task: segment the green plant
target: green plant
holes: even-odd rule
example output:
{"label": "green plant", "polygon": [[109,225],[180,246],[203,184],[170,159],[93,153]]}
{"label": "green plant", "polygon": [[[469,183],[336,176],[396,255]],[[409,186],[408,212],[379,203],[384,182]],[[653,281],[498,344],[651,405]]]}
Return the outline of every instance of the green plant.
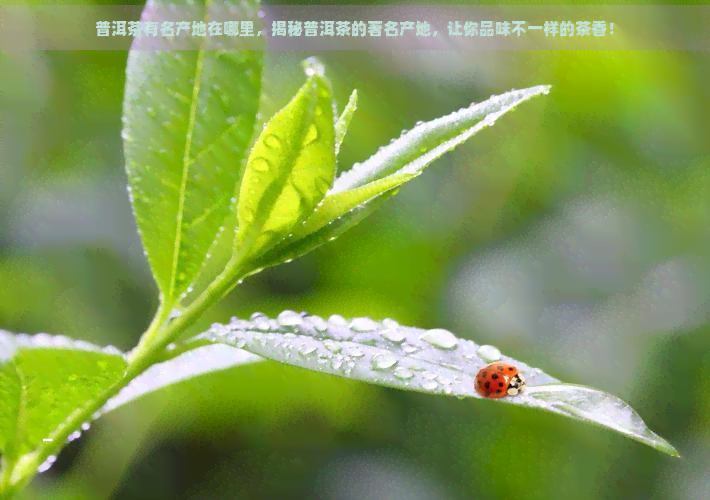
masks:
{"label": "green plant", "polygon": [[[355,91],[340,117],[335,117],[331,87],[321,64],[311,58],[304,63],[307,80],[292,100],[261,129],[258,115],[261,90],[262,52],[201,50],[193,52],[131,52],[127,70],[123,133],[131,200],[143,244],[160,293],[160,307],[136,348],[127,354],[56,336],[0,333],[0,449],[2,456],[0,495],[9,497],[22,488],[54,453],[89,420],[147,392],[191,375],[190,370],[170,368],[173,360],[215,343],[227,344],[270,359],[322,372],[398,388],[459,397],[477,397],[472,382],[479,367],[497,358],[517,365],[530,385],[524,395],[500,400],[505,403],[536,407],[602,425],[676,456],[675,448],[647,428],[639,416],[620,399],[594,389],[562,383],[536,369],[501,355],[496,349],[460,339],[445,330],[423,330],[359,317],[348,322],[338,315],[325,319],[285,311],[274,321],[258,314],[225,326],[217,325],[202,335],[176,343],[183,331],[246,277],[299,256],[335,238],[373,212],[427,166],[525,100],[548,91],[547,85],[512,91],[413,128],[360,164],[335,179],[337,155],[358,101]],[[205,263],[215,260],[213,249],[226,246],[231,249],[214,277]],[[172,377],[156,380],[150,369],[158,366]],[[225,368],[202,365],[194,372]]]}

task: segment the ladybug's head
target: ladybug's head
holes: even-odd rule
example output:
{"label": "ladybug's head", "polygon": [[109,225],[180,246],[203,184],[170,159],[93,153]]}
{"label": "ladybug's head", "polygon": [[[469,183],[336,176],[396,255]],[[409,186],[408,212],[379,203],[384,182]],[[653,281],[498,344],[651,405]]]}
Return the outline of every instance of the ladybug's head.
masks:
{"label": "ladybug's head", "polygon": [[507,390],[507,394],[512,396],[520,394],[525,386],[525,381],[522,375],[519,373],[510,378]]}

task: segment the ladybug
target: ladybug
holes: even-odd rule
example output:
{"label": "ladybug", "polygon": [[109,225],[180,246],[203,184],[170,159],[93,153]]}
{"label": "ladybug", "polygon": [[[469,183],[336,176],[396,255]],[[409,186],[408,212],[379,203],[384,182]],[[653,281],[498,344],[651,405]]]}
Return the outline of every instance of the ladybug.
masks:
{"label": "ladybug", "polygon": [[525,385],[525,381],[517,368],[511,365],[500,362],[494,362],[482,368],[477,374],[475,380],[475,388],[477,393],[486,398],[501,398],[507,395],[514,396],[521,393]]}

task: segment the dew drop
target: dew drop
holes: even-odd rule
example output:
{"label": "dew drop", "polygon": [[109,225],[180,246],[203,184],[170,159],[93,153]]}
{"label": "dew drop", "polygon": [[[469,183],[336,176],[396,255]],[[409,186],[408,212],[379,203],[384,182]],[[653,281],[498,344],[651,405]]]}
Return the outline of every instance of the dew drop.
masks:
{"label": "dew drop", "polygon": [[315,352],[318,349],[314,346],[302,346],[298,349],[298,353],[303,357],[307,357]]}
{"label": "dew drop", "polygon": [[405,339],[405,334],[400,330],[395,327],[393,328],[387,328],[381,332],[381,335],[388,340],[395,343],[402,343]]}
{"label": "dew drop", "polygon": [[270,166],[268,162],[268,161],[263,158],[259,157],[258,157],[251,161],[250,166],[252,168],[257,171],[262,172],[266,172],[269,170]]}
{"label": "dew drop", "polygon": [[329,317],[328,321],[332,324],[336,326],[347,326],[348,324],[346,320],[342,316],[337,314],[334,314]]}
{"label": "dew drop", "polygon": [[438,385],[436,381],[431,380],[427,380],[421,384],[421,387],[425,390],[429,391],[433,391],[437,389]]}
{"label": "dew drop", "polygon": [[270,330],[270,323],[268,319],[264,317],[265,318],[257,318],[254,322],[257,329],[261,331],[266,331]]}
{"label": "dew drop", "polygon": [[282,142],[280,138],[273,134],[267,134],[263,140],[264,145],[269,148],[275,150],[280,150],[282,147]]}
{"label": "dew drop", "polygon": [[303,146],[305,147],[318,140],[319,136],[318,130],[315,124],[312,123],[309,128],[304,138],[303,142]]}
{"label": "dew drop", "polygon": [[325,348],[332,352],[339,352],[342,350],[342,346],[333,340],[327,339],[323,341],[323,344]]}
{"label": "dew drop", "polygon": [[362,358],[365,354],[362,350],[357,347],[353,347],[349,350],[348,354],[353,357],[358,358]]}
{"label": "dew drop", "polygon": [[84,422],[81,426],[82,431],[88,431],[90,427],[90,424],[88,422]]}
{"label": "dew drop", "polygon": [[404,352],[407,354],[412,354],[420,350],[419,349],[417,346],[416,346],[409,344],[405,344],[403,347]]}
{"label": "dew drop", "polygon": [[312,75],[324,76],[325,72],[325,68],[318,58],[311,56],[306,59],[301,63],[305,73],[307,77],[314,76]]}
{"label": "dew drop", "polygon": [[410,370],[406,368],[402,367],[398,367],[394,369],[393,375],[397,378],[398,378],[402,380],[408,380],[414,377],[414,373]]}
{"label": "dew drop", "polygon": [[148,116],[153,117],[155,117],[157,113],[156,114],[156,110],[153,107],[149,107],[146,109]]}
{"label": "dew drop", "polygon": [[77,439],[81,436],[81,431],[78,430],[73,432],[67,437],[67,442],[71,442]]}
{"label": "dew drop", "polygon": [[501,356],[501,353],[499,349],[493,346],[489,345],[481,345],[477,350],[478,355],[485,361],[489,363],[500,360]]}
{"label": "dew drop", "polygon": [[38,468],[38,473],[42,473],[48,470],[53,465],[56,460],[57,457],[54,455],[50,455]]}
{"label": "dew drop", "polygon": [[385,318],[382,322],[383,326],[386,328],[397,328],[400,326],[398,322],[394,320],[389,318]]}
{"label": "dew drop", "polygon": [[322,318],[318,316],[311,316],[309,319],[311,323],[316,330],[320,332],[323,332],[327,330],[328,326],[327,322]]}
{"label": "dew drop", "polygon": [[361,317],[352,319],[349,326],[352,330],[360,332],[372,331],[378,329],[378,323],[369,318],[365,317]]}
{"label": "dew drop", "polygon": [[452,349],[457,346],[458,340],[451,332],[443,329],[432,329],[420,335],[419,339],[424,341],[438,348],[445,349]]}
{"label": "dew drop", "polygon": [[288,310],[284,310],[278,315],[277,320],[279,324],[285,327],[292,327],[302,325],[303,321],[302,317],[297,313],[293,311]]}
{"label": "dew drop", "polygon": [[387,370],[393,367],[398,361],[396,357],[390,353],[382,352],[374,355],[371,360],[372,365],[373,369],[378,370]]}

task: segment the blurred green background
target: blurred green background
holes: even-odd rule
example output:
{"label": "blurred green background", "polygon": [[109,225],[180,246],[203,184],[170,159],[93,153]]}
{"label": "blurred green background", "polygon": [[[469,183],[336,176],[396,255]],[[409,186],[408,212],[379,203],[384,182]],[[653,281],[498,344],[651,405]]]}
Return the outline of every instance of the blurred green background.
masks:
{"label": "blurred green background", "polygon": [[[479,343],[488,343],[563,380],[607,390],[630,402],[653,430],[676,446],[683,457],[677,460],[614,433],[550,414],[481,400],[463,400],[403,392],[327,376],[267,361],[189,380],[104,415],[22,494],[25,499],[458,499],[710,499],[710,371],[709,298],[710,158],[710,55],[705,52],[596,51],[452,52],[326,52],[317,54],[329,69],[340,111],[356,87],[360,104],[340,153],[340,169],[346,169],[421,120],[429,120],[513,88],[552,83],[551,94],[527,102],[436,163],[357,228],[307,256],[250,278],[191,330],[196,334],[215,322],[260,311],[273,317],[286,308],[321,315],[389,317],[409,326],[445,328]],[[130,350],[148,324],[158,297],[140,246],[128,201],[120,135],[126,52],[50,51],[0,53],[0,328],[27,333],[50,332]],[[285,104],[304,80],[299,61],[314,53],[268,53],[265,74],[275,109]]]}

